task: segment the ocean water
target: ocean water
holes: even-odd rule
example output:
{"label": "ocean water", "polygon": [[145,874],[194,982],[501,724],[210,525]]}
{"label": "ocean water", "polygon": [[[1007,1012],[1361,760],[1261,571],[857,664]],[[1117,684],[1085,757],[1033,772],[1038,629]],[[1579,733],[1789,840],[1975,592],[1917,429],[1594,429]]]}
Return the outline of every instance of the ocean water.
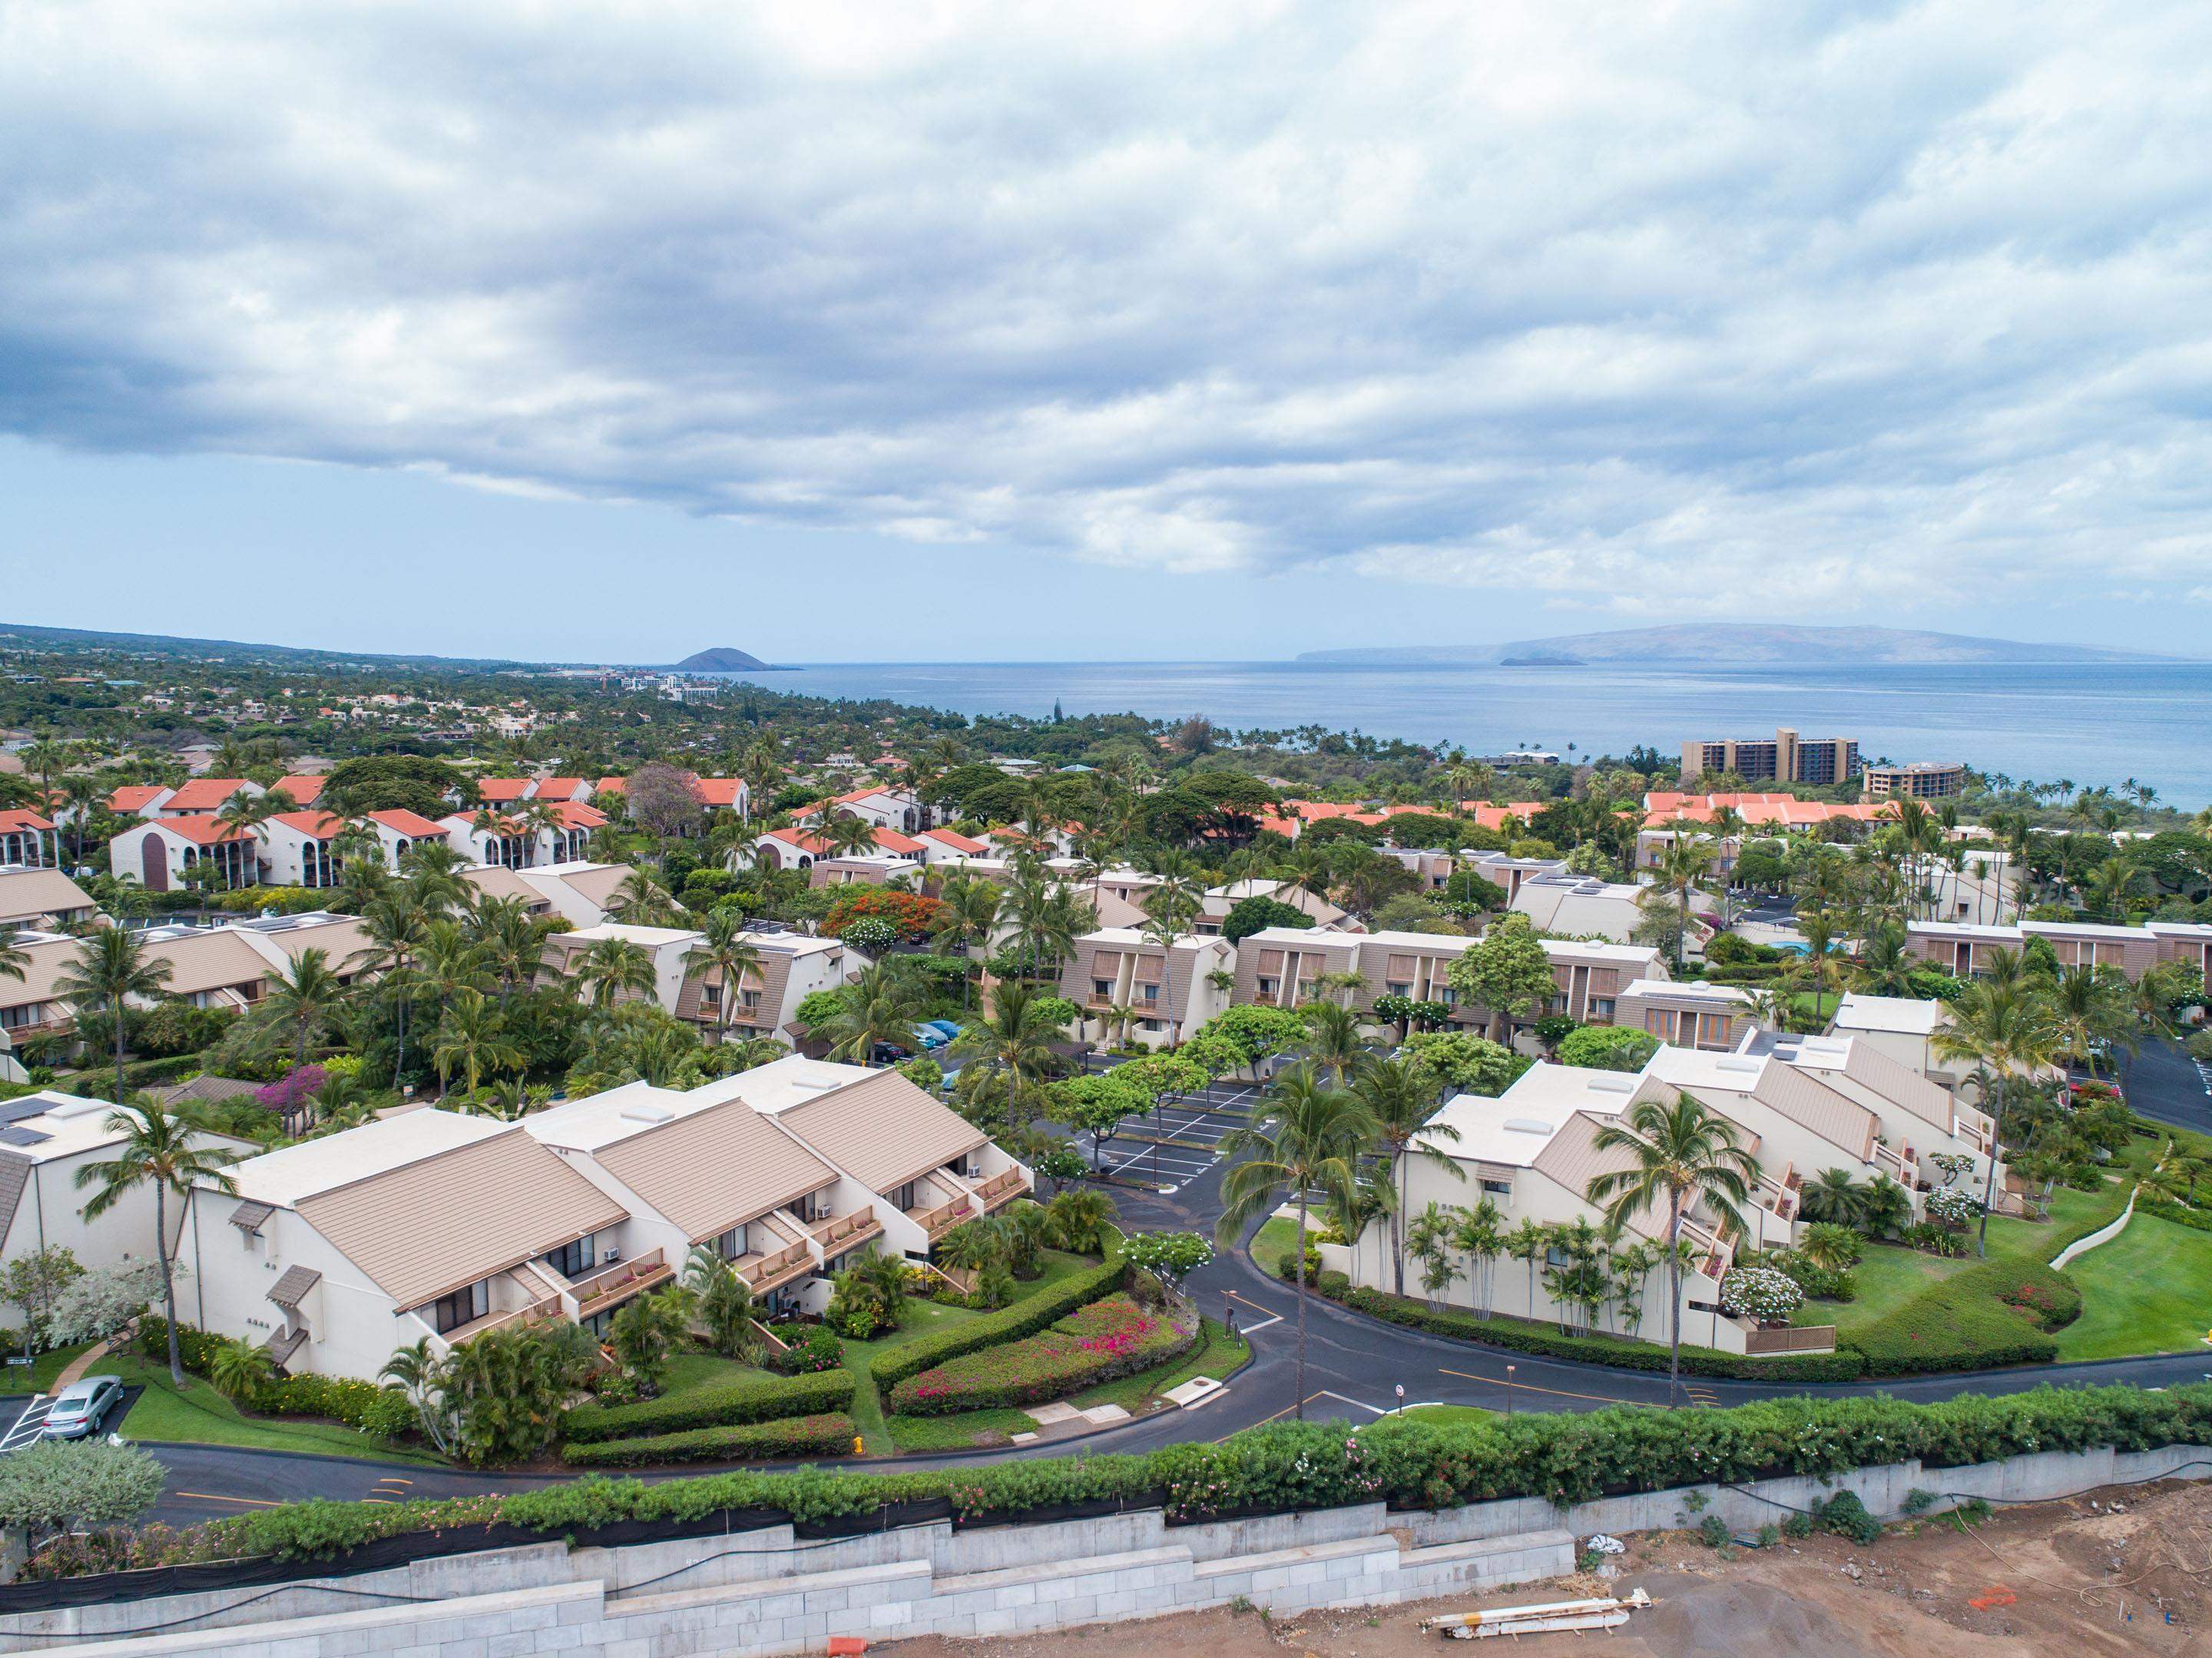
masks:
{"label": "ocean water", "polygon": [[1856,737],[1867,759],[1964,761],[2016,779],[2116,786],[2131,776],[2154,786],[2166,803],[2193,811],[2212,802],[2212,663],[1816,668],[1363,666],[1287,662],[823,664],[736,677],[774,689],[854,698],[883,697],[971,714],[1049,715],[1056,699],[1068,714],[1131,712],[1157,719],[1203,714],[1230,730],[1322,726],[1496,753],[1526,744],[1577,754],[1618,754],[1641,741],[1672,755],[1689,738],[1765,736],[1786,725],[1808,736]]}

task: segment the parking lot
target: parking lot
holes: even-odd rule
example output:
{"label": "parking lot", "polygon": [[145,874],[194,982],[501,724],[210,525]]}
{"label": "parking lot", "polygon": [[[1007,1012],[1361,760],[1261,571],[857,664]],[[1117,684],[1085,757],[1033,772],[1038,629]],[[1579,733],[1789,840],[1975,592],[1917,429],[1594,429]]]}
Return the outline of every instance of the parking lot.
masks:
{"label": "parking lot", "polygon": [[[50,1395],[16,1395],[0,1398],[0,1455],[19,1449],[39,1440],[53,1401]],[[132,1385],[125,1389],[118,1401],[109,1408],[102,1420],[94,1425],[94,1435],[109,1432],[118,1427],[143,1389]]]}
{"label": "parking lot", "polygon": [[1258,1084],[1231,1080],[1215,1082],[1204,1091],[1165,1101],[1153,1114],[1128,1119],[1100,1151],[1088,1133],[1077,1135],[1075,1144],[1086,1157],[1091,1157],[1109,1175],[1147,1181],[1171,1191],[1208,1171],[1220,1160],[1219,1143],[1231,1130],[1246,1126],[1250,1110],[1261,1090]]}

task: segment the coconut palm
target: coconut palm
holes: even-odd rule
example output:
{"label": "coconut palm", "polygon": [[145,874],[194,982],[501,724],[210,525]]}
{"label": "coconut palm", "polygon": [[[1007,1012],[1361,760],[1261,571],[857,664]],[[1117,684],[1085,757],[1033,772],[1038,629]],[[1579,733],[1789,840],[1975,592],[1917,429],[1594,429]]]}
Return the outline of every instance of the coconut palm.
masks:
{"label": "coconut palm", "polygon": [[517,990],[529,987],[544,967],[544,942],[553,924],[532,915],[519,898],[484,895],[472,905],[465,931],[483,964],[498,981],[501,1003],[504,1005]]}
{"label": "coconut palm", "polygon": [[236,1184],[227,1170],[237,1154],[212,1145],[196,1116],[173,1112],[142,1096],[132,1107],[112,1109],[103,1122],[106,1132],[120,1136],[112,1157],[81,1165],[75,1178],[78,1189],[94,1188],[80,1212],[88,1222],[98,1220],[134,1190],[150,1186],[155,1196],[155,1249],[161,1269],[170,1371],[173,1383],[180,1389],[186,1385],[179,1342],[173,1266],[166,1216],[170,1198],[185,1205],[196,1187],[204,1187],[226,1195],[236,1196]]}
{"label": "coconut palm", "polygon": [[607,919],[625,925],[665,927],[681,924],[684,915],[667,890],[643,869],[628,870],[613,892],[609,896],[605,907]]}
{"label": "coconut palm", "polygon": [[[959,877],[947,881],[939,894],[940,908],[931,926],[933,940],[955,948],[965,961],[975,950],[987,949],[999,929],[1006,898],[995,883],[980,878]],[[972,975],[963,964],[963,1005],[967,1006],[972,993]]]}
{"label": "coconut palm", "polygon": [[717,1044],[726,1043],[732,1006],[739,1002],[747,975],[758,978],[766,957],[744,928],[743,919],[733,911],[718,908],[708,912],[702,923],[700,941],[693,945],[685,960],[686,981],[713,973],[720,982],[716,1028]]}
{"label": "coconut palm", "polygon": [[1344,1086],[1346,1076],[1368,1056],[1361,1034],[1361,1019],[1355,1011],[1334,1001],[1316,1000],[1299,1010],[1309,1031],[1302,1048],[1307,1056],[1328,1071],[1336,1086]]}
{"label": "coconut palm", "polygon": [[633,939],[609,937],[597,939],[576,957],[569,970],[570,978],[582,989],[590,1005],[601,1013],[611,1010],[626,992],[639,997],[651,997],[657,987],[657,974],[651,954]]}
{"label": "coconut palm", "polygon": [[58,804],[70,811],[75,864],[82,865],[84,834],[88,820],[95,810],[100,807],[109,791],[97,777],[89,773],[79,772],[64,774],[58,787]]}
{"label": "coconut palm", "polygon": [[1650,869],[1656,892],[1673,896],[1679,910],[1674,950],[1675,971],[1679,976],[1685,965],[1684,951],[1689,927],[1691,899],[1715,865],[1716,852],[1705,840],[1678,835],[1662,844]]}
{"label": "coconut palm", "polygon": [[838,990],[839,1006],[835,1013],[810,1033],[830,1042],[830,1056],[864,1065],[872,1063],[880,1046],[911,1047],[915,1042],[914,1025],[924,1007],[920,991],[912,981],[894,972],[887,963],[878,962],[864,969]]}
{"label": "coconut palm", "polygon": [[412,881],[398,884],[365,906],[361,915],[368,946],[365,966],[378,975],[381,990],[393,999],[397,1050],[392,1078],[394,1087],[404,1085],[408,1017],[415,989],[414,969],[427,939],[430,912]]}
{"label": "coconut palm", "polygon": [[[1934,1033],[1933,1048],[1939,1057],[1977,1064],[1989,1073],[1986,1096],[1992,1119],[1992,1145],[1988,1157],[1983,1211],[1978,1232],[1978,1253],[1985,1255],[1989,1206],[1995,1201],[1994,1180],[2008,1098],[2018,1079],[2032,1078],[2057,1060],[2063,1042],[2045,998],[2016,973],[2005,980],[1988,975],[1972,981],[1949,1003],[1951,1017]],[[1996,950],[1992,956],[2018,960],[2008,952]]]}
{"label": "coconut palm", "polygon": [[1607,1222],[1618,1224],[1663,1206],[1668,1218],[1661,1242],[1668,1252],[1670,1321],[1669,1405],[1679,1402],[1682,1263],[1679,1248],[1684,1218],[1702,1201],[1716,1216],[1724,1234],[1740,1234],[1744,1229],[1740,1206],[1748,1201],[1759,1179],[1759,1164],[1740,1145],[1735,1127],[1686,1092],[1670,1105],[1647,1100],[1632,1107],[1625,1123],[1615,1121],[1601,1127],[1592,1144],[1599,1153],[1626,1152],[1629,1166],[1600,1174],[1589,1181],[1584,1195],[1603,1208]]}
{"label": "coconut palm", "polygon": [[455,1069],[461,1071],[468,1096],[476,1096],[486,1071],[520,1071],[526,1061],[520,1048],[507,1035],[501,1011],[479,992],[462,988],[449,999],[432,1035],[432,1060],[442,1087],[447,1087]]}
{"label": "coconut palm", "polygon": [[1401,1227],[1407,1201],[1407,1182],[1412,1160],[1416,1156],[1463,1181],[1466,1174],[1459,1163],[1443,1149],[1443,1143],[1458,1141],[1458,1131],[1450,1125],[1432,1121],[1441,1106],[1431,1080],[1417,1060],[1394,1058],[1370,1061],[1358,1070],[1350,1090],[1375,1125],[1374,1151],[1382,1158],[1396,1198],[1390,1212],[1395,1294],[1405,1294],[1405,1241]]}
{"label": "coconut palm", "polygon": [[744,1363],[756,1361],[762,1345],[754,1327],[755,1303],[750,1288],[727,1260],[711,1248],[695,1247],[687,1260],[683,1281],[691,1294],[693,1309],[706,1334],[708,1345],[721,1355]]}
{"label": "coconut palm", "polygon": [[169,963],[147,952],[140,934],[122,927],[105,927],[79,941],[77,958],[56,977],[55,990],[58,999],[70,1004],[78,1014],[105,1013],[112,1017],[113,1030],[114,1097],[119,1103],[125,1097],[125,1029],[129,1002],[160,999],[173,975]]}
{"label": "coconut palm", "polygon": [[351,991],[330,963],[326,950],[308,946],[288,967],[279,966],[271,972],[272,987],[262,1005],[273,1023],[291,1032],[295,1070],[305,1067],[310,1046],[335,1025],[350,999]]}
{"label": "coconut palm", "polygon": [[1053,1044],[1063,1032],[1049,1020],[1048,1001],[1055,1000],[1018,981],[1000,981],[992,991],[989,1005],[979,1017],[964,1025],[948,1051],[950,1056],[969,1060],[986,1074],[996,1073],[1005,1077],[1009,1090],[1010,1114],[1018,1118],[1033,1104],[1037,1089],[1060,1066]]}
{"label": "coconut palm", "polygon": [[[1274,1078],[1252,1123],[1224,1136],[1220,1151],[1233,1162],[1221,1188],[1224,1208],[1216,1227],[1217,1239],[1226,1247],[1237,1242],[1246,1226],[1271,1211],[1286,1190],[1295,1196],[1299,1246],[1303,1250],[1310,1194],[1319,1193],[1330,1201],[1348,1201],[1360,1150],[1374,1138],[1374,1125],[1365,1108],[1346,1091],[1330,1085],[1310,1062],[1299,1062]],[[1306,1296],[1302,1281],[1298,1298],[1296,1415],[1302,1420],[1305,1399]]]}
{"label": "coconut palm", "polygon": [[18,981],[25,981],[31,958],[27,951],[16,945],[11,933],[0,936],[0,979],[13,979]]}

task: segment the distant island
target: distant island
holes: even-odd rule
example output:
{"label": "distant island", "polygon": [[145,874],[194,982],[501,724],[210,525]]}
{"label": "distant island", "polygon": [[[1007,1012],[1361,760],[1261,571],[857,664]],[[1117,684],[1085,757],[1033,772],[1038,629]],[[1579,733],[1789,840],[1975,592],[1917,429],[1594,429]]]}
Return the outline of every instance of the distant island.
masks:
{"label": "distant island", "polygon": [[701,650],[673,665],[674,671],[703,672],[733,672],[747,671],[769,671],[772,665],[742,650],[724,647]]}
{"label": "distant island", "polygon": [[1341,648],[1300,653],[1296,661],[1346,665],[1472,665],[1552,666],[1690,663],[1765,666],[1991,664],[2031,664],[2060,658],[2069,662],[2134,662],[2197,660],[2178,655],[2095,647],[2075,643],[2046,644],[1876,627],[1716,623],[1677,624],[1558,636],[1505,643]]}

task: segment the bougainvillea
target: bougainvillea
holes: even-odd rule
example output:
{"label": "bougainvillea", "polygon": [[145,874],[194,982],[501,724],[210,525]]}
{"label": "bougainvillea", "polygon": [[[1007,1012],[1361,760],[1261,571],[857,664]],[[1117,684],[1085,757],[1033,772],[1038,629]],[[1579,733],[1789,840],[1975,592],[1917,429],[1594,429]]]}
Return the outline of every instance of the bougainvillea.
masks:
{"label": "bougainvillea", "polygon": [[891,1389],[891,1410],[908,1415],[933,1415],[1045,1402],[1090,1386],[1152,1368],[1188,1351],[1197,1337],[1194,1320],[1187,1326],[1143,1309],[1127,1294],[1115,1294],[1079,1309],[1040,1334],[975,1352],[909,1377]]}

